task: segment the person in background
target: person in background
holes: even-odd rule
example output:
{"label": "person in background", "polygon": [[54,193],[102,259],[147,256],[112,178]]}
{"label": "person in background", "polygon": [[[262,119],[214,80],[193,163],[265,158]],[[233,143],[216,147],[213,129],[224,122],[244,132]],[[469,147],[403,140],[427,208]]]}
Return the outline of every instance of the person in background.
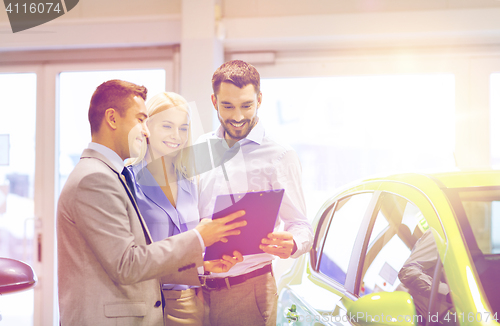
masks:
{"label": "person in background", "polygon": [[[427,319],[434,273],[437,263],[439,253],[431,229],[428,229],[417,241],[413,247],[410,255],[399,272],[398,276],[401,282],[408,291],[413,297],[417,312],[420,315],[426,320]],[[439,280],[436,304],[434,313],[437,313],[441,323],[446,315],[446,312],[453,308],[450,292],[450,290],[443,272],[441,281]]]}

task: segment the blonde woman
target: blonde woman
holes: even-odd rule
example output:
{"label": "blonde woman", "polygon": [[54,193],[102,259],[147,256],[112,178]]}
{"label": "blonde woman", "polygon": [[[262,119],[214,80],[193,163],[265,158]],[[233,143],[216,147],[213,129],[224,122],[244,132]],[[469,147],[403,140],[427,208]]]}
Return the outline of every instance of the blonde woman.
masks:
{"label": "blonde woman", "polygon": [[[152,97],[147,103],[147,108],[149,119],[147,123],[150,133],[147,145],[143,143],[140,156],[128,162],[128,168],[134,178],[135,195],[139,208],[154,241],[158,241],[179,233],[195,228],[199,221],[198,202],[196,185],[192,179],[193,169],[192,158],[190,154],[191,136],[190,123],[190,109],[185,99],[176,93],[168,92],[163,92]],[[201,288],[185,285],[164,283],[162,287],[165,300],[164,315],[165,325],[202,325],[204,308]],[[243,258],[238,253],[234,253],[240,262]],[[205,271],[210,268],[205,263]]]}

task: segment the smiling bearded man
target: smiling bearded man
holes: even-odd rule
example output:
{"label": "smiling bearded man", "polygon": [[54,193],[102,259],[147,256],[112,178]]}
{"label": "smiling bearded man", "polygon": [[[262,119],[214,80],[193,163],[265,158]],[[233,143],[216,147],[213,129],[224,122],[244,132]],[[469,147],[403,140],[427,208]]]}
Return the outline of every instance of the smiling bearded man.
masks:
{"label": "smiling bearded man", "polygon": [[[285,259],[290,257],[296,258],[310,250],[312,239],[312,229],[306,217],[305,204],[301,184],[301,167],[296,152],[289,146],[278,143],[265,133],[264,127],[257,115],[262,99],[260,88],[260,75],[252,65],[235,59],[224,64],[215,71],[212,80],[213,92],[211,99],[221,125],[219,129],[200,138],[198,143],[208,140],[214,147],[223,149],[221,165],[199,176],[199,208],[201,217],[211,217],[214,209],[215,200],[218,195],[233,193],[242,193],[258,191],[285,190],[274,232],[269,233],[267,238],[262,239],[260,246],[262,253],[251,255],[246,255],[244,260],[227,273],[211,273],[204,287],[204,296],[209,313],[209,321],[205,319],[205,325],[210,322],[212,326],[235,325],[276,325],[277,291],[271,265],[272,260],[278,257]],[[282,222],[284,226],[283,231],[278,231]]]}

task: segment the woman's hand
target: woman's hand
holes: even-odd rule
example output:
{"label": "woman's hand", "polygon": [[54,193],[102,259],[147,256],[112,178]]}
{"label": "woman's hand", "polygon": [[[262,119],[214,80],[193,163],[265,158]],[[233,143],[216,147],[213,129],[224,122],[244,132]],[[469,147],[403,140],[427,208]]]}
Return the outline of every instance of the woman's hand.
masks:
{"label": "woman's hand", "polygon": [[238,251],[234,251],[232,257],[228,255],[222,255],[222,259],[207,261],[204,262],[204,267],[205,271],[216,273],[222,273],[227,272],[236,264],[243,261],[243,256]]}

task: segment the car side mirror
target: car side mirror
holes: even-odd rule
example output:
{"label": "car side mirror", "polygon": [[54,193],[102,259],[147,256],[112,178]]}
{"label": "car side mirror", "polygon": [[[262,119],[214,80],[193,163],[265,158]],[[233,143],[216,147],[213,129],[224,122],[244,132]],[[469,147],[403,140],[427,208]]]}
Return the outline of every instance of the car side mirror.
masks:
{"label": "car side mirror", "polygon": [[27,290],[35,286],[37,278],[31,266],[27,264],[17,260],[6,258],[0,258],[0,295],[5,294]]}
{"label": "car side mirror", "polygon": [[366,295],[353,302],[347,310],[347,315],[352,323],[359,326],[376,325],[385,325],[390,324],[396,326],[403,326],[418,325],[420,318],[417,314],[413,299],[409,293],[398,291],[393,292],[379,292]]}

